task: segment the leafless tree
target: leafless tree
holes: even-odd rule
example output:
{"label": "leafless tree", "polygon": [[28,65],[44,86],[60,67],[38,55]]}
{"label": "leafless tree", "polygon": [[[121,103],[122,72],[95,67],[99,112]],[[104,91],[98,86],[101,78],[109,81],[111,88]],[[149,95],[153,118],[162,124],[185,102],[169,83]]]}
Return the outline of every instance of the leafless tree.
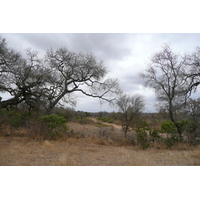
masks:
{"label": "leafless tree", "polygon": [[182,56],[173,52],[169,45],[164,45],[162,50],[159,52],[154,54],[151,58],[149,66],[145,73],[140,74],[146,81],[146,85],[154,89],[157,99],[160,104],[159,108],[166,111],[169,115],[170,119],[175,125],[180,136],[181,139],[182,137],[181,131],[177,123],[179,119],[178,118],[178,113],[180,109],[184,106],[186,101],[189,97],[188,93],[188,89],[192,83],[186,78],[187,71],[191,68],[188,64],[190,57],[189,55]]}
{"label": "leafless tree", "polygon": [[48,106],[47,110],[50,111],[53,109],[58,102],[68,95],[76,92],[80,92],[85,95],[107,101],[111,103],[115,99],[114,95],[119,91],[118,86],[118,81],[115,79],[105,79],[107,72],[106,68],[104,67],[102,62],[98,62],[95,57],[91,54],[77,53],[71,52],[65,48],[61,48],[56,51],[48,50],[46,56],[46,66],[50,69],[52,74],[51,79],[49,82],[49,87]]}
{"label": "leafless tree", "polygon": [[15,107],[22,102],[26,102],[27,106],[28,104],[30,109],[31,108],[35,107],[37,99],[43,94],[41,90],[44,84],[47,79],[45,80],[44,74],[49,74],[43,72],[46,70],[42,68],[39,60],[36,53],[27,50],[27,59],[23,58],[20,54],[11,49],[7,47],[5,40],[0,38],[0,92],[4,93],[6,92],[10,94],[11,98],[7,100],[2,101],[1,98],[0,104],[0,108],[6,108],[10,107],[15,106]]}
{"label": "leafless tree", "polygon": [[198,87],[200,84],[200,47],[197,47],[195,52],[192,54],[188,60],[188,65],[190,66],[190,70],[188,70],[185,74],[185,76],[187,80],[190,84],[188,89],[188,93],[190,96],[192,92],[196,91]]}
{"label": "leafless tree", "polygon": [[112,103],[115,98],[115,94],[119,92],[117,79],[107,78],[106,80],[107,71],[102,62],[98,62],[96,58],[92,54],[88,54],[71,52],[65,48],[61,48],[56,51],[48,50],[44,59],[39,59],[37,53],[28,49],[26,57],[22,57],[20,54],[9,48],[7,46],[5,39],[0,38],[0,92],[8,92],[12,97],[8,100],[0,101],[0,108],[7,108],[11,106],[16,106],[22,102],[27,104],[29,108],[34,110],[45,109],[47,113],[50,113],[54,107],[60,103],[65,102],[69,104],[75,104],[75,99],[73,94],[76,92],[81,92],[82,94]]}
{"label": "leafless tree", "polygon": [[122,94],[117,101],[117,105],[121,114],[120,119],[122,126],[122,130],[123,128],[125,139],[127,136],[128,130],[129,130],[131,126],[134,119],[141,113],[143,109],[145,104],[144,105],[144,100],[143,96],[139,95],[136,95],[130,96],[126,94]]}
{"label": "leafless tree", "polygon": [[191,121],[195,122],[195,124],[200,125],[200,98],[196,99],[191,99],[191,97],[188,101],[184,110],[187,113],[185,114],[191,118]]}

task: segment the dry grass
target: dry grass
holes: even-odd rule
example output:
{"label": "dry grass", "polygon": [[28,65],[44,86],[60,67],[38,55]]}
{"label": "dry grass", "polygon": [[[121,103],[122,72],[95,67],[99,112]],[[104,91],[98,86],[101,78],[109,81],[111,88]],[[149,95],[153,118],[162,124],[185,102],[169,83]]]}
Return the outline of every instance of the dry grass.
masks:
{"label": "dry grass", "polygon": [[[103,127],[98,127],[90,125],[83,125],[70,123],[69,128],[76,134],[72,137],[66,137],[68,138],[52,141],[46,140],[44,141],[38,140],[31,137],[26,137],[26,130],[21,131],[21,135],[4,137],[5,135],[0,136],[0,165],[5,166],[84,166],[157,166],[200,165],[200,146],[195,147],[184,144],[178,144],[170,149],[167,149],[164,144],[151,144],[150,148],[143,150],[138,146],[131,146],[131,141],[122,139],[123,135],[120,130],[115,128],[101,129]],[[107,137],[102,136],[102,131],[106,131]],[[115,136],[115,141],[111,138]]]}
{"label": "dry grass", "polygon": [[69,154],[64,154],[60,156],[59,159],[58,165],[61,166],[75,166],[76,164],[75,160],[72,159],[74,158],[71,158]]}
{"label": "dry grass", "polygon": [[43,144],[45,148],[46,147],[47,148],[51,148],[52,146],[51,142],[47,140],[45,140]]}
{"label": "dry grass", "polygon": [[200,160],[200,151],[196,150],[194,150],[191,156]]}
{"label": "dry grass", "polygon": [[7,166],[30,166],[28,165],[37,166],[159,166],[196,165],[200,165],[200,147],[191,147],[187,145],[178,145],[172,149],[160,148],[152,147],[146,150],[142,150],[136,146],[121,146],[115,145],[112,141],[100,139],[96,137],[80,138],[70,138],[63,140],[51,141],[47,141],[42,142],[34,141],[24,137],[0,137],[0,165]]}

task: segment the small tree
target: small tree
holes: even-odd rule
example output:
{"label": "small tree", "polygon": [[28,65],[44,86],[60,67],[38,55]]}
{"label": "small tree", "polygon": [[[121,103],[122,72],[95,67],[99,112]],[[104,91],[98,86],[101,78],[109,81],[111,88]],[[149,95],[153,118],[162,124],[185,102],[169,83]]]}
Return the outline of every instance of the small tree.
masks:
{"label": "small tree", "polygon": [[120,119],[125,138],[127,137],[127,133],[130,128],[131,125],[134,119],[134,118],[138,117],[138,116],[142,111],[144,107],[144,98],[140,95],[136,95],[130,96],[126,94],[122,94],[117,101],[117,105],[119,109],[120,113]]}

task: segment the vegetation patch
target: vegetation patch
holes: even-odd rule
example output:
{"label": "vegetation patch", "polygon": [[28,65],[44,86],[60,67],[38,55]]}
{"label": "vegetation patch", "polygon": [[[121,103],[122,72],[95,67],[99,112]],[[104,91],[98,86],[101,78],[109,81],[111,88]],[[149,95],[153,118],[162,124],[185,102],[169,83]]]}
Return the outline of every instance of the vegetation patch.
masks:
{"label": "vegetation patch", "polygon": [[40,119],[43,125],[44,125],[43,129],[44,128],[45,135],[47,135],[52,139],[59,138],[57,137],[62,137],[65,132],[67,131],[67,127],[66,120],[65,118],[54,114],[50,114],[52,115],[41,116]]}
{"label": "vegetation patch", "polygon": [[106,117],[98,117],[97,119],[106,123],[114,123],[115,121],[115,119],[108,117],[104,116]]}

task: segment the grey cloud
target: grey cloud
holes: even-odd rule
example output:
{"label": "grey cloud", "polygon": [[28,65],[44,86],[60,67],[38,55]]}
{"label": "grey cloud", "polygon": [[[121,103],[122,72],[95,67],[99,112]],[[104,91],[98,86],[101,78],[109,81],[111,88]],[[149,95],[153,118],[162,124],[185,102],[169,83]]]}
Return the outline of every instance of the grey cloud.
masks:
{"label": "grey cloud", "polygon": [[79,33],[75,34],[69,33],[70,34],[65,33],[57,34],[52,33],[48,34],[42,33],[34,34],[28,33],[23,33],[21,34],[2,34],[2,36],[5,36],[12,47],[18,50],[22,51],[26,48],[31,48],[40,51],[45,51],[50,48],[56,49],[62,47],[66,47],[73,51],[91,52],[100,59],[105,60],[113,60],[111,59],[120,60],[124,57],[130,55],[131,51],[130,47],[125,43],[128,43],[127,36],[126,34],[95,34]]}
{"label": "grey cloud", "polygon": [[115,61],[123,60],[123,59],[131,54],[131,49],[128,44],[128,39],[127,35],[123,34],[97,34],[99,33],[91,34],[82,34],[78,33],[80,34],[66,34],[65,36],[65,40],[69,49],[75,51],[90,52],[94,54],[99,60],[101,60],[107,65],[114,60]]}
{"label": "grey cloud", "polygon": [[128,73],[126,76],[122,77],[120,77],[120,86],[123,91],[128,92],[128,91],[134,93],[136,91],[138,91],[141,86],[144,85],[144,80],[136,74],[132,74],[128,75]]}
{"label": "grey cloud", "polygon": [[61,35],[55,34],[45,34],[41,33],[41,34],[22,33],[20,34],[2,34],[2,37],[6,36],[5,37],[7,40],[9,46],[23,53],[26,48],[30,48],[37,51],[45,53],[47,49],[51,48],[51,47],[55,49],[61,47],[62,45]]}

